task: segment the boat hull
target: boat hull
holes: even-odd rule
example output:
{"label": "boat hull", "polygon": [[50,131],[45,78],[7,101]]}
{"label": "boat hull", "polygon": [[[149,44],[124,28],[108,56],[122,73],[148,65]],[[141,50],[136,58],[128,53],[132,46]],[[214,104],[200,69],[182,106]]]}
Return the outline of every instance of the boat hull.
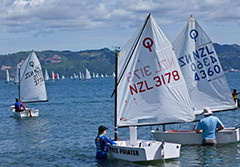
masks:
{"label": "boat hull", "polygon": [[[15,112],[15,109],[12,110],[13,113],[15,117],[26,118],[26,117],[38,117],[39,115],[39,110],[36,109],[26,108],[26,111],[19,112]],[[30,112],[31,112],[31,116],[30,116]]]}
{"label": "boat hull", "polygon": [[112,158],[130,161],[134,161],[134,162],[159,160],[166,159],[177,158],[180,156],[180,152],[181,144],[170,143],[166,142],[149,141],[143,140],[138,140],[136,146],[132,146],[129,141],[117,141],[115,142],[119,144],[117,145],[109,145],[108,150],[108,156],[112,157]]}
{"label": "boat hull", "polygon": [[[185,144],[201,144],[202,142],[202,134],[200,133],[196,133],[196,132],[191,130],[187,131],[180,131],[176,130],[170,131],[166,131],[164,132],[156,130],[157,131],[153,130],[150,132],[152,133],[154,138],[158,141],[164,141],[176,143]],[[239,128],[235,129],[236,128],[226,128],[218,132],[217,133],[217,142],[220,144],[231,143],[240,141],[239,140]]]}

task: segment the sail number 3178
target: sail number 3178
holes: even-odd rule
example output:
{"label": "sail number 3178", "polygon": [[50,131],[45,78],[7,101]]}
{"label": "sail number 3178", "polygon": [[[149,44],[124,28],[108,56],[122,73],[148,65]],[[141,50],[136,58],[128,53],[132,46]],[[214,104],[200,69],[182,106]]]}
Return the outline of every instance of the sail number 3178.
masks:
{"label": "sail number 3178", "polygon": [[132,85],[129,85],[129,87],[131,95],[133,95],[135,92],[136,94],[140,93],[153,89],[155,87],[159,87],[166,84],[169,84],[172,80],[177,81],[181,78],[180,77],[179,74],[177,70],[173,70],[175,71],[170,72],[157,76],[156,76],[152,79],[156,82],[155,83],[154,85],[147,84],[149,83],[145,80],[143,81],[141,81]]}

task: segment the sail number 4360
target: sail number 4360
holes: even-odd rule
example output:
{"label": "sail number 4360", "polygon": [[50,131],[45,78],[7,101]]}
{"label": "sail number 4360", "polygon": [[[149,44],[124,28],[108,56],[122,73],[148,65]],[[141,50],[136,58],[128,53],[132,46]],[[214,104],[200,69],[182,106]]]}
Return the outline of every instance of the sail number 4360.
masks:
{"label": "sail number 4360", "polygon": [[212,67],[214,68],[209,67],[205,72],[205,70],[201,70],[200,69],[199,74],[196,72],[194,77],[195,81],[200,81],[200,79],[204,79],[207,78],[208,75],[209,77],[213,76],[216,72],[217,74],[221,72],[221,67],[220,69],[219,65],[215,65],[215,66]]}

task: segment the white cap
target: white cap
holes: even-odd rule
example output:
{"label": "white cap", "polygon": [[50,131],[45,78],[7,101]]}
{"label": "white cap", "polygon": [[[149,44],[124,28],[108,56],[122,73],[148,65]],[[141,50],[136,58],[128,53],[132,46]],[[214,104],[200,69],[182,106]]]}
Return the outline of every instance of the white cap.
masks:
{"label": "white cap", "polygon": [[206,108],[203,110],[204,116],[212,115],[212,113],[210,109],[211,108],[206,107],[208,108]]}

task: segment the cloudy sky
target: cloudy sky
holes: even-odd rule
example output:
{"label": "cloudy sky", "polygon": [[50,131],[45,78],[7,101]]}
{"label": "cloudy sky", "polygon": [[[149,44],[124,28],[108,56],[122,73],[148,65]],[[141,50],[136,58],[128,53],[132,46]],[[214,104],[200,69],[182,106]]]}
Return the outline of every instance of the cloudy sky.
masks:
{"label": "cloudy sky", "polygon": [[173,40],[192,14],[194,17],[213,41],[222,44],[240,44],[240,0],[145,0],[0,0],[0,54],[14,53],[20,51],[28,51],[33,49],[38,51],[47,50],[67,50],[76,51],[90,49],[98,49],[106,47],[113,50],[113,46],[118,46],[122,47],[141,24],[150,12],[153,17],[171,42]]}

